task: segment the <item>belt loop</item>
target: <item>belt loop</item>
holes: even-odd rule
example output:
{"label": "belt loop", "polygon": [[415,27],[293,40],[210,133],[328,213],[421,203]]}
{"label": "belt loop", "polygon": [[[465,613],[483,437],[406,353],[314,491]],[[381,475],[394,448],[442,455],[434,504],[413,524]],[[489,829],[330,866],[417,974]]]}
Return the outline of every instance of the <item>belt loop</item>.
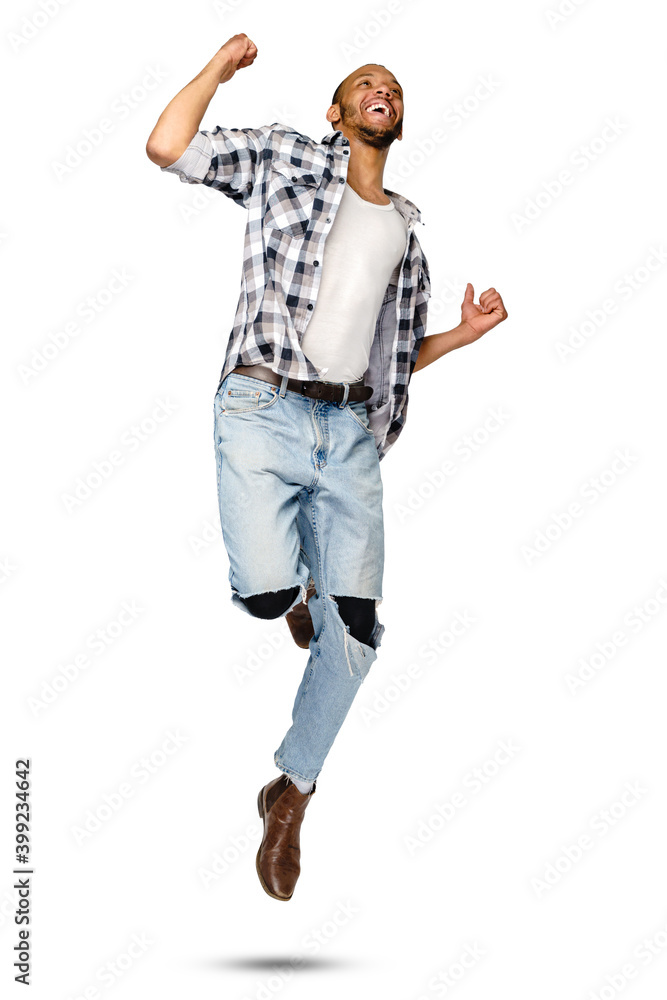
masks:
{"label": "belt loop", "polygon": [[284,399],[287,387],[289,379],[289,375],[283,375],[281,379],[280,387],[279,391],[279,395]]}
{"label": "belt loop", "polygon": [[349,393],[349,383],[345,381],[344,386],[344,391],[343,398],[339,405],[341,409],[346,405]]}

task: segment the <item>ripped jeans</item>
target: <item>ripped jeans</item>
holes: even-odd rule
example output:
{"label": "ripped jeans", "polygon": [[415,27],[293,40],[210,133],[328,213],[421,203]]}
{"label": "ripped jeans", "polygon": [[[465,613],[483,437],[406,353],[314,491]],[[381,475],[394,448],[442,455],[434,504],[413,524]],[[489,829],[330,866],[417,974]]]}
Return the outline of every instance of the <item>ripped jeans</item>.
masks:
{"label": "ripped jeans", "polygon": [[[277,768],[305,782],[316,778],[357,693],[376,657],[385,626],[378,621],[377,608],[381,602],[384,559],[383,490],[374,435],[369,426],[364,401],[340,403],[310,398],[286,388],[287,376],[283,376],[280,387],[245,374],[230,372],[220,386],[214,400],[214,433],[221,529],[230,564],[231,601],[248,614],[252,614],[242,598],[299,587],[285,614],[305,597],[311,578],[316,590],[308,604],[314,628],[306,667],[292,708],[292,723],[273,757]],[[333,595],[375,600],[375,624],[366,644],[350,634]]]}

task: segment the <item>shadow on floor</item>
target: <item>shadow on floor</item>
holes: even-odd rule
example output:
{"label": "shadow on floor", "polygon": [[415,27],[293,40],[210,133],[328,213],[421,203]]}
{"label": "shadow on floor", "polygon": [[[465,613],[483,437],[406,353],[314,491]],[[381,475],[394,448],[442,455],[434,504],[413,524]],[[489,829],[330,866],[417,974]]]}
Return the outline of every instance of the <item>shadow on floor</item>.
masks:
{"label": "shadow on floor", "polygon": [[283,955],[258,955],[254,956],[220,958],[212,959],[203,963],[207,967],[242,971],[249,970],[276,970],[288,973],[297,972],[302,969],[328,971],[326,970],[363,968],[366,964],[354,958],[341,958],[321,956],[291,956],[287,958]]}

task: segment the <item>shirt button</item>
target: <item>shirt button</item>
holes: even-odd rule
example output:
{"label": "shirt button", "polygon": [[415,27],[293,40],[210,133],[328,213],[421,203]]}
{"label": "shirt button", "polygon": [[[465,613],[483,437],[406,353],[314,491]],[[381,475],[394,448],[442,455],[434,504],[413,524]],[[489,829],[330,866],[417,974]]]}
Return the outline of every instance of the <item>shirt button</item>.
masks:
{"label": "shirt button", "polygon": [[349,155],[349,151],[348,149],[344,149],[344,155]]}
{"label": "shirt button", "polygon": [[315,267],[319,266],[319,261],[317,260],[316,259],[313,263],[313,264]]}
{"label": "shirt button", "polygon": [[339,177],[339,183],[343,183],[345,182],[345,178],[341,177]]}
{"label": "shirt button", "polygon": [[307,307],[308,310],[312,310],[313,308],[313,304],[311,303],[309,303]]}
{"label": "shirt button", "polygon": [[331,223],[331,221],[332,221],[330,217],[326,219],[326,224]]}
{"label": "shirt button", "polygon": [[292,180],[293,183],[297,182],[297,176],[292,176],[291,180]]}

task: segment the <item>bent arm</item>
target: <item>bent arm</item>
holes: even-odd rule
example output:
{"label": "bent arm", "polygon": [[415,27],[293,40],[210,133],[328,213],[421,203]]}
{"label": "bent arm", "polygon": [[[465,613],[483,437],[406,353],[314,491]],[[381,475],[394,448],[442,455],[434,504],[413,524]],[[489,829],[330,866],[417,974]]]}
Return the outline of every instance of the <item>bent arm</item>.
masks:
{"label": "bent arm", "polygon": [[417,361],[414,368],[413,373],[436,361],[447,353],[464,345],[469,342],[465,335],[462,323],[448,331],[430,335],[424,337],[420,346]]}
{"label": "bent arm", "polygon": [[161,114],[146,144],[146,153],[150,160],[161,167],[167,166],[175,162],[189,145],[197,132],[204,114],[219,84],[225,81],[232,62],[228,54],[221,49],[215,55],[198,75],[173,98]]}

